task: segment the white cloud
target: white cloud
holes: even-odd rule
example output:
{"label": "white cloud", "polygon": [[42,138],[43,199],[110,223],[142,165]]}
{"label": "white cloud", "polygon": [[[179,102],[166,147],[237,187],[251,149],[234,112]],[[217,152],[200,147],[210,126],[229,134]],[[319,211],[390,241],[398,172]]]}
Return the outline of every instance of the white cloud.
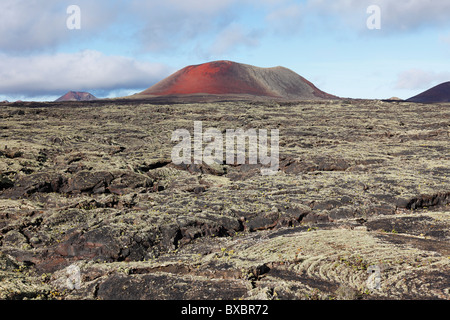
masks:
{"label": "white cloud", "polygon": [[98,51],[86,50],[73,54],[63,53],[38,55],[31,57],[14,57],[4,54],[0,55],[0,92],[4,95],[21,94],[25,96],[47,95],[63,93],[69,90],[108,90],[139,88],[145,88],[153,84],[169,74],[169,70],[166,66],[155,63],[141,62],[127,57],[117,56],[108,56]]}
{"label": "white cloud", "polygon": [[446,0],[346,0],[307,0],[305,8],[307,15],[316,15],[322,17],[338,18],[341,23],[349,27],[361,30],[366,29],[366,21],[368,17],[366,10],[370,5],[377,5],[381,8],[382,22],[382,30],[387,33],[392,32],[404,32],[413,31],[421,27],[434,26],[450,25],[450,1]]}
{"label": "white cloud", "polygon": [[[301,1],[287,0],[223,0],[219,1],[185,0],[150,1],[146,0],[119,1],[99,0],[95,1],[79,0],[74,2],[81,8],[82,20],[82,29],[76,32],[68,30],[66,26],[67,14],[66,10],[69,5],[74,4],[72,0],[2,0],[2,7],[0,11],[0,52],[20,52],[55,48],[71,41],[97,38],[105,35],[111,27],[123,30],[134,30],[126,35],[131,39],[136,39],[143,50],[153,52],[170,52],[187,43],[201,44],[205,37],[210,38],[224,32],[235,23],[244,24],[240,8],[253,9],[256,15],[266,14],[267,28],[279,32],[298,32],[301,27],[310,22],[332,28],[344,25],[358,31],[366,30],[367,6],[375,4],[382,8],[382,32],[410,31],[425,26],[435,26],[450,25],[450,1],[446,0],[308,0]],[[108,33],[109,38],[115,38]]]}
{"label": "white cloud", "polygon": [[274,8],[270,12],[266,17],[266,20],[270,26],[272,30],[278,33],[291,33],[297,31],[301,28],[301,25],[304,21],[304,15],[305,11],[302,5],[295,3],[287,3],[287,4]]}
{"label": "white cloud", "polygon": [[403,72],[398,75],[397,80],[395,87],[397,89],[405,89],[409,90],[424,89],[428,89],[433,86],[439,84],[443,82],[450,81],[450,72],[440,72],[426,71],[419,69],[411,69]]}
{"label": "white cloud", "polygon": [[259,45],[259,32],[255,31],[247,32],[242,25],[236,24],[232,24],[220,33],[213,44],[210,49],[211,54],[220,56],[230,51],[235,49],[240,46],[250,47]]}
{"label": "white cloud", "polygon": [[[240,2],[237,0],[224,0],[216,1],[194,0],[167,0],[165,1],[156,1],[156,3],[163,3],[167,7],[175,8],[187,14],[193,14],[191,13],[200,14],[215,14],[220,13],[229,8],[230,6]],[[142,2],[142,0],[137,0],[137,2]],[[155,3],[155,1],[152,2]]]}
{"label": "white cloud", "polygon": [[139,23],[140,27],[136,31],[133,37],[139,40],[140,46],[143,51],[159,53],[169,53],[178,51],[182,48],[197,46],[203,47],[202,51],[206,51],[204,43],[225,30],[230,26],[239,14],[235,8],[240,2],[236,0],[213,1],[193,0],[144,1],[140,0],[135,0],[131,2],[128,10]]}
{"label": "white cloud", "polygon": [[[3,0],[0,12],[0,46],[1,50],[29,50],[36,46],[51,46],[58,42],[63,36],[65,25],[65,12],[56,0],[49,0],[45,2],[32,0],[28,1],[20,0]],[[62,14],[55,13],[60,9]]]}
{"label": "white cloud", "polygon": [[80,0],[76,1],[81,10],[81,14],[82,28],[76,32],[68,29],[66,22],[70,15],[66,12],[69,5],[73,4],[71,0],[48,0],[44,1],[34,0],[2,0],[0,14],[0,51],[5,52],[19,53],[50,50],[62,44],[64,44],[74,39],[79,40],[95,37],[101,34],[110,26],[117,21],[118,16],[123,12],[117,2],[111,2],[104,0],[95,1]]}

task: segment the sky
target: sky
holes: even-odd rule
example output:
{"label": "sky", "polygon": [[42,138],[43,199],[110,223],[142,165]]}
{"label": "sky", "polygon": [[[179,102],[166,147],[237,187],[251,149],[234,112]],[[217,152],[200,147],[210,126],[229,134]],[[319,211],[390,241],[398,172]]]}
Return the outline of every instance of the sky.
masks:
{"label": "sky", "polygon": [[120,97],[140,92],[185,66],[220,60],[229,60],[261,67],[283,66],[292,70],[314,83],[319,89],[341,97],[376,99],[395,97],[406,99],[443,82],[450,81],[450,0],[189,0],[44,0],[0,0],[0,100],[52,101],[69,91],[87,91],[100,98]]}

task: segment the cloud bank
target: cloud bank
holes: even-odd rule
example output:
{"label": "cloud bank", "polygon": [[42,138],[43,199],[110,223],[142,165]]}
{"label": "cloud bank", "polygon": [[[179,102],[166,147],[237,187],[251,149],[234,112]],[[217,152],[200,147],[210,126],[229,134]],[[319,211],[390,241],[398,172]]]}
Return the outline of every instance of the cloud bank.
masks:
{"label": "cloud bank", "polygon": [[382,29],[385,34],[403,32],[412,32],[421,28],[439,26],[450,26],[450,1],[444,0],[340,0],[307,0],[305,7],[306,13],[321,16],[328,16],[332,19],[339,21],[341,25],[357,28],[364,30],[366,24],[361,22],[366,20],[368,16],[366,10],[371,5],[376,5],[380,7],[382,20]]}
{"label": "cloud bank", "polygon": [[160,64],[137,61],[133,59],[119,56],[109,56],[97,51],[85,50],[80,52],[72,54],[65,53],[36,55],[31,57],[12,57],[4,54],[0,56],[0,93],[13,95],[22,94],[30,97],[40,95],[59,95],[69,90],[110,90],[140,88],[145,88],[167,75],[169,71],[167,67]]}
{"label": "cloud bank", "polygon": [[[177,49],[184,43],[202,43],[206,35],[215,38],[211,46],[216,47],[224,33],[233,31],[236,25],[241,25],[242,34],[249,36],[256,42],[263,33],[260,29],[253,27],[242,18],[241,8],[246,8],[265,21],[264,32],[293,33],[304,27],[308,22],[329,26],[350,28],[361,31],[366,29],[367,9],[370,5],[380,5],[382,16],[382,29],[385,34],[400,32],[412,32],[420,28],[438,26],[450,26],[450,0],[307,0],[303,1],[285,0],[274,1],[238,0],[205,1],[201,0],[185,0],[149,1],[140,0],[124,1],[100,0],[96,1],[78,0],[76,4],[82,8],[82,28],[77,34],[76,40],[86,40],[102,36],[112,29],[124,30],[130,40],[135,39],[137,49],[152,52],[158,52]],[[67,8],[74,1],[64,0],[3,0],[0,12],[0,51],[16,53],[26,51],[54,49],[61,45],[73,40],[75,34],[66,28]]]}

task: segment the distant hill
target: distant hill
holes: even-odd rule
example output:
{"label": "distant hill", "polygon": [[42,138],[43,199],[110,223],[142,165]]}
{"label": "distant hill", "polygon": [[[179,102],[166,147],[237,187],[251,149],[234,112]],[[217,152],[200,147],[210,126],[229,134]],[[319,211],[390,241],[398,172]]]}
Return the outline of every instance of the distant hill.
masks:
{"label": "distant hill", "polygon": [[338,97],[319,90],[316,86],[301,76],[289,69],[282,67],[262,68],[230,61],[215,61],[197,65],[187,66],[149,88],[135,95],[134,97],[180,95],[186,95],[207,94],[225,96],[230,95],[247,95],[261,97],[267,97],[289,99],[337,99]]}
{"label": "distant hill", "polygon": [[87,92],[83,92],[69,91],[69,92],[57,99],[56,102],[67,101],[86,101],[97,100],[97,98],[91,94]]}
{"label": "distant hill", "polygon": [[436,86],[417,95],[406,100],[409,102],[424,103],[433,103],[446,102],[450,102],[450,82],[446,82]]}

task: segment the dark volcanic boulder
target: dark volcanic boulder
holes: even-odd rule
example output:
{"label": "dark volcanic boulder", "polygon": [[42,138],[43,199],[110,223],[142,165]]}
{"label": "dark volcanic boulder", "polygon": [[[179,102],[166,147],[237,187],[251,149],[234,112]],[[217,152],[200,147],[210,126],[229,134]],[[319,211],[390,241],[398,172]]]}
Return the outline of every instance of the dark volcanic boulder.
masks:
{"label": "dark volcanic boulder", "polygon": [[72,178],[68,178],[67,185],[60,190],[64,193],[79,193],[83,192],[92,193],[105,193],[106,189],[110,183],[114,178],[112,174],[108,172],[104,171],[94,172],[86,171],[82,171],[75,174]]}
{"label": "dark volcanic boulder", "polygon": [[61,174],[54,172],[42,172],[29,175],[25,175],[20,177],[15,181],[14,185],[9,187],[10,188],[4,191],[4,196],[15,199],[27,196],[38,192],[45,193],[55,192],[59,192],[60,188],[65,184],[65,178]]}

